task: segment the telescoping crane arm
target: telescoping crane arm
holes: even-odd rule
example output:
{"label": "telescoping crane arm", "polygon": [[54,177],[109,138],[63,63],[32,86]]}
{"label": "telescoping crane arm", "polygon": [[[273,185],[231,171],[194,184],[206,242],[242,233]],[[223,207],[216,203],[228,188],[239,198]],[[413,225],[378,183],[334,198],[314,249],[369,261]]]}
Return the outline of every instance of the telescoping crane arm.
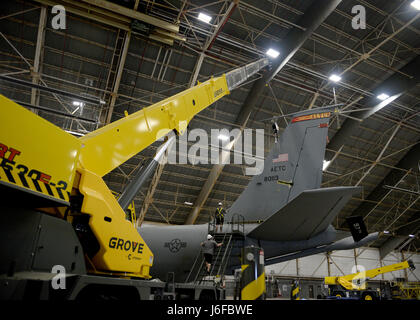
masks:
{"label": "telescoping crane arm", "polygon": [[190,120],[198,113],[227,94],[269,63],[267,59],[262,59],[218,77],[213,77],[207,81],[188,89],[119,120],[86,135],[79,140],[83,143],[79,158],[81,167],[102,176],[114,169],[172,130],[176,130],[177,134],[183,134]]}
{"label": "telescoping crane arm", "polygon": [[383,274],[389,272],[410,268],[412,270],[416,268],[411,260],[407,260],[402,262],[378,268],[360,272],[348,275],[336,277],[325,277],[325,284],[330,285],[340,285],[348,290],[366,290],[366,281],[375,277],[378,275]]}

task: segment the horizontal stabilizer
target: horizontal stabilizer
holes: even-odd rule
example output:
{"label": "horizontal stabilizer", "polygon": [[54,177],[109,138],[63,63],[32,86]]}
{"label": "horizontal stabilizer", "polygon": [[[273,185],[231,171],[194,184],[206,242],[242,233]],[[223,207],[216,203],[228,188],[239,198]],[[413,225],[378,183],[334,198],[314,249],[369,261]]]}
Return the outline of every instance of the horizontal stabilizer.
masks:
{"label": "horizontal stabilizer", "polygon": [[334,250],[347,250],[357,248],[368,245],[370,243],[377,240],[379,236],[379,231],[374,233],[370,234],[358,242],[355,242],[352,237],[348,237],[340,240],[329,245],[313,248],[306,249],[296,253],[281,255],[283,256],[272,257],[265,260],[265,265],[268,265],[282,262],[300,258],[308,256],[325,252],[330,252]]}
{"label": "horizontal stabilizer", "polygon": [[333,187],[331,188],[325,188],[309,190],[304,191],[278,211],[249,233],[248,236],[255,239],[277,241],[283,241],[306,240],[324,231],[331,223],[336,216],[353,195],[361,192],[361,187]]}

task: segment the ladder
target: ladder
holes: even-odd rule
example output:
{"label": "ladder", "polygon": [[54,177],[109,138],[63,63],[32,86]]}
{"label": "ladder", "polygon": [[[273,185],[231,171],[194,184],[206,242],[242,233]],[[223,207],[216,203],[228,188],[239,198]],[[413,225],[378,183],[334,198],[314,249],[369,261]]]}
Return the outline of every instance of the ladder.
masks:
{"label": "ladder", "polygon": [[225,224],[225,228],[228,229],[230,224],[231,232],[219,233],[214,233],[214,224],[210,221],[208,233],[214,235],[214,240],[218,243],[222,243],[223,245],[215,249],[211,266],[210,273],[207,273],[203,254],[202,250],[199,251],[192,267],[185,282],[201,283],[203,281],[212,281],[213,278],[220,277],[220,281],[225,274],[227,266],[232,256],[232,249],[239,246],[243,247],[244,237],[243,219],[240,218],[239,215],[235,215],[230,223]]}

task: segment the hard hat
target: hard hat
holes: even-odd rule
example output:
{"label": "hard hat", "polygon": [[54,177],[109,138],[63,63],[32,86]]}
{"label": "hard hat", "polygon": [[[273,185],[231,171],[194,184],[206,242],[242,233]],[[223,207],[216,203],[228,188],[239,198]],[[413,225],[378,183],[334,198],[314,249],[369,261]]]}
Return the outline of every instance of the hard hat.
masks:
{"label": "hard hat", "polygon": [[212,239],[212,235],[208,234],[207,238],[208,240]]}
{"label": "hard hat", "polygon": [[218,205],[223,205],[222,202],[219,202]]}

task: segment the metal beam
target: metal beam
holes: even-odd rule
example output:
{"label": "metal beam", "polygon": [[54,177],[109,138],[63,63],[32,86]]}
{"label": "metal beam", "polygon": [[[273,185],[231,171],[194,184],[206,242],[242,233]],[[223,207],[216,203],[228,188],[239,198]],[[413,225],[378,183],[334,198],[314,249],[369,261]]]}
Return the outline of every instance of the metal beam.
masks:
{"label": "metal beam", "polygon": [[360,58],[353,63],[343,71],[339,74],[341,75],[345,74],[344,73],[358,65],[361,62],[367,59],[369,59],[374,52],[387,42],[393,38],[402,31],[410,25],[420,17],[420,13],[419,13],[411,19],[405,24],[400,28],[391,34],[377,45],[368,51],[368,52],[361,55]]}
{"label": "metal beam", "polygon": [[[363,60],[369,62],[368,60],[364,59],[361,57],[365,58],[367,56],[363,56],[363,54],[356,51],[357,48],[364,45],[366,40],[373,34],[376,32],[377,35],[377,29],[383,24],[381,23],[380,23],[356,44],[356,46],[346,53],[340,61],[342,61],[348,59],[352,57],[352,54],[356,54],[360,55],[358,62],[359,60],[359,62]],[[324,89],[331,83],[327,82],[320,88],[320,91],[324,90]],[[387,18],[388,19],[393,16],[398,9],[397,7]],[[317,92],[314,96],[312,103],[314,103],[318,96]],[[346,71],[348,71],[352,69],[355,65],[353,63],[352,67],[346,69]],[[395,37],[388,37],[386,41],[391,40]],[[355,102],[356,102],[364,97],[360,96]],[[383,23],[387,23],[385,19]],[[379,47],[375,49],[379,51]],[[340,10],[337,10],[338,13],[340,13]],[[341,75],[345,73],[343,72],[342,71]],[[376,60],[375,63],[379,63]],[[311,106],[308,108],[311,109]],[[383,52],[380,53],[383,54]]]}
{"label": "metal beam", "polygon": [[[383,188],[386,185],[397,185],[402,178],[406,173],[403,171],[392,169],[388,174],[373,190],[366,198],[368,200],[376,201],[380,199],[383,199],[384,195],[389,194],[388,190]],[[411,148],[403,158],[395,167],[401,168],[407,170],[417,170],[418,166],[420,150],[420,143],[418,143]],[[359,207],[355,209],[352,213],[352,215],[360,215],[364,217],[372,212],[374,205],[370,202],[362,202]]]}
{"label": "metal beam", "polygon": [[[48,87],[46,83],[41,79],[39,79],[40,81],[44,86],[40,86],[29,82],[23,81],[17,79],[0,76],[1,77],[5,80],[16,83],[20,82],[20,84],[30,87],[34,87],[40,89],[47,90],[52,93],[54,97],[59,103],[67,112],[71,113],[69,109],[67,107],[59,98],[56,93],[57,92],[61,92],[58,94],[63,95],[67,95],[67,96],[71,95],[70,93]],[[0,32],[0,36],[7,42],[18,55],[28,66],[31,71],[33,67],[29,62],[17,49],[7,38],[2,32]],[[76,120],[77,122],[83,130],[87,130],[86,129],[80,122],[81,121]],[[83,98],[82,101],[86,101],[91,100],[88,98]],[[100,102],[100,100],[97,101]]]}
{"label": "metal beam", "polygon": [[203,62],[205,57],[205,53],[203,52],[201,52],[198,57],[198,59],[195,65],[193,73],[190,80],[189,87],[190,87],[194,86],[197,81],[198,76]]}
{"label": "metal beam", "polygon": [[[392,191],[393,190],[389,190],[386,194],[384,194],[381,198],[370,210],[365,216],[365,220],[369,217],[372,212],[385,200]],[[394,186],[395,187],[397,187],[408,175],[412,170],[410,169],[398,180]]]}
{"label": "metal beam", "polygon": [[77,116],[73,114],[62,112],[58,110],[40,106],[38,105],[33,105],[25,102],[14,100],[12,100],[16,103],[22,106],[23,106],[36,110],[40,110],[49,113],[62,116],[67,118],[80,120],[94,124],[96,124],[96,121],[92,119],[86,118],[81,116]]}
{"label": "metal beam", "polygon": [[418,217],[419,212],[417,212],[417,215],[414,215],[410,222],[396,230],[390,238],[385,241],[383,245],[379,249],[381,259],[400,246],[404,241],[411,240],[411,241],[415,239],[415,237],[409,237],[409,235],[415,235],[419,232],[420,228],[420,220]]}
{"label": "metal beam", "polygon": [[395,136],[396,134],[399,130],[401,126],[402,125],[397,125],[391,135],[388,139],[387,143],[385,145],[382,149],[380,153],[377,157],[374,163],[366,170],[362,176],[355,185],[355,186],[359,186],[360,184],[366,177],[374,168],[376,165],[381,159],[384,153]]}
{"label": "metal beam", "polygon": [[210,49],[214,42],[217,37],[232,14],[238,4],[239,0],[234,0],[236,1],[232,1],[228,8],[211,35],[207,40],[203,47],[202,52],[200,52],[199,56],[192,75],[190,80],[189,87],[194,86],[196,82],[203,62],[205,57],[205,52]]}
{"label": "metal beam", "polygon": [[100,103],[100,99],[96,99],[83,96],[69,92],[49,87],[42,85],[34,84],[31,82],[26,81],[1,75],[0,76],[0,80],[6,81],[12,83],[24,86],[38,89],[44,91],[49,92],[55,95],[58,95],[72,98],[85,102],[91,103],[97,105],[101,104]]}
{"label": "metal beam", "polygon": [[[42,49],[44,45],[45,36],[45,32],[47,13],[47,9],[45,6],[41,6],[40,15],[38,29],[36,46],[35,50],[35,54],[32,71],[32,84],[38,84],[39,79],[40,75],[39,75],[41,59],[41,55]],[[38,105],[37,98],[38,90],[32,87],[31,92],[31,105]]]}
{"label": "metal beam", "polygon": [[128,51],[130,41],[131,37],[131,31],[128,31],[125,36],[125,38],[123,48],[121,54],[114,84],[109,107],[105,124],[109,124],[111,121],[113,111],[117,97],[121,79]]}
{"label": "metal beam", "polygon": [[[250,116],[261,94],[266,87],[267,83],[274,78],[277,74],[303,44],[309,38],[313,32],[334,10],[342,0],[324,0],[321,5],[318,1],[312,4],[298,22],[299,28],[295,27],[290,31],[282,42],[282,56],[277,63],[274,63],[272,70],[268,72],[261,78],[254,83],[235,122],[240,128],[241,133],[248,122]],[[201,210],[212,190],[218,178],[224,167],[225,159],[229,157],[230,152],[221,152],[219,164],[214,165],[202,189],[195,202],[192,210],[186,220],[186,224],[194,224]],[[233,140],[225,149],[232,149],[234,144],[241,136],[235,136]]]}
{"label": "metal beam", "polygon": [[[67,11],[82,17],[95,21],[114,27],[122,30],[129,31],[130,29],[129,22],[113,20],[110,16],[102,14],[98,15],[91,11],[93,10],[86,11],[67,5],[64,3],[66,10]],[[57,4],[55,1],[49,0],[33,0],[39,3],[50,6],[53,6]],[[70,1],[65,1],[68,2]],[[100,13],[102,12],[97,12]]]}
{"label": "metal beam", "polygon": [[389,189],[405,193],[413,194],[414,195],[418,195],[419,197],[420,193],[420,192],[418,192],[411,190],[406,189],[392,186],[386,185],[384,185],[383,188],[388,189]]}
{"label": "metal beam", "polygon": [[[67,11],[86,18],[126,31],[131,31],[131,21],[138,20],[143,21],[147,20],[147,24],[154,26],[152,31],[148,35],[149,38],[166,44],[172,46],[174,40],[185,41],[186,39],[178,34],[179,26],[157,18],[143,14],[135,10],[119,6],[107,1],[100,0],[98,1],[86,1],[87,3],[68,0],[63,0],[60,2],[48,0],[33,0],[45,5],[52,6],[59,4],[63,4]],[[97,3],[104,3],[105,7],[96,6]]]}
{"label": "metal beam", "polygon": [[167,30],[176,34],[179,30],[179,26],[168,22],[139,12],[135,10],[124,7],[113,3],[109,1],[101,0],[82,0],[82,1],[96,6],[100,8],[103,8],[130,18],[142,21],[154,26],[160,28]]}
{"label": "metal beam", "polygon": [[420,199],[420,196],[418,196],[412,201],[411,202],[403,211],[403,212],[400,213],[390,224],[385,227],[385,230],[390,230],[390,229],[401,217],[402,216],[413,206],[414,206],[416,202]]}
{"label": "metal beam", "polygon": [[[383,82],[373,90],[373,95],[370,97],[365,97],[358,103],[367,107],[375,108],[380,102],[378,102],[377,96],[382,93],[386,93],[391,97],[401,95],[417,85],[420,81],[420,56],[418,56],[399,70],[402,72],[411,76],[406,76],[400,73],[395,73]],[[333,137],[328,144],[328,149],[337,150],[349,140],[353,134],[359,130],[360,122],[350,119],[346,119],[339,130]],[[365,119],[366,117],[371,115],[371,111],[367,110],[362,112],[358,112],[355,116],[359,118]],[[326,160],[330,160],[335,154],[327,151],[325,156]]]}

